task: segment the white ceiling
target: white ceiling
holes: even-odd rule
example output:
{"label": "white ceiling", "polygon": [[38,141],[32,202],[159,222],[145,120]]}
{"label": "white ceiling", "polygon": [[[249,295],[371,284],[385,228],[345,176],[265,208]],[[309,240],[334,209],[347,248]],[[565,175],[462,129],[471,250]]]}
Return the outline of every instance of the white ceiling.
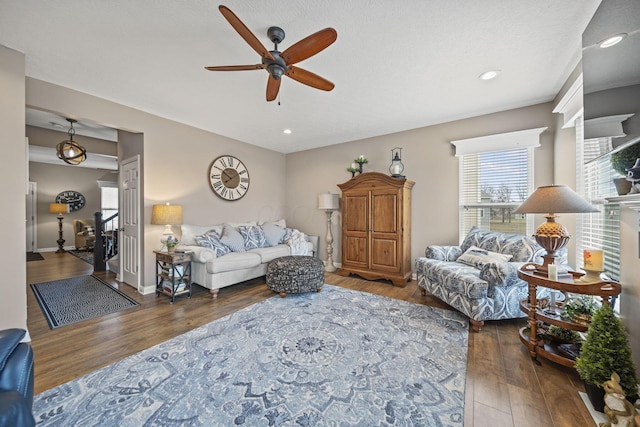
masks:
{"label": "white ceiling", "polygon": [[[29,76],[124,104],[141,110],[262,147],[288,153],[431,125],[552,100],[580,59],[581,35],[601,0],[517,0],[416,0],[397,2],[378,0],[363,1],[325,0],[287,2],[272,0],[229,0],[225,3],[269,49],[273,48],[265,33],[269,26],[281,26],[287,33],[280,50],[325,27],[335,27],[339,39],[330,47],[298,65],[329,80],[337,85],[332,92],[319,91],[285,77],[281,86],[279,102],[265,102],[267,72],[260,70],[237,72],[208,72],[203,66],[256,64],[261,60],[220,14],[217,2],[198,0],[55,0],[0,0],[0,44],[26,53],[26,72]],[[477,77],[488,69],[501,69],[499,77],[485,82]],[[292,135],[283,135],[284,128],[292,128]]]}

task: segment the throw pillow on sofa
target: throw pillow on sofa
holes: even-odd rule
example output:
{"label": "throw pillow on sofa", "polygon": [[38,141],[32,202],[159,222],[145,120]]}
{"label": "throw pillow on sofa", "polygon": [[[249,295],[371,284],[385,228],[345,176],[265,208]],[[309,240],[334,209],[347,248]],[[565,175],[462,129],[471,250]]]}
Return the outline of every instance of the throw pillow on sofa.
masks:
{"label": "throw pillow on sofa", "polygon": [[244,244],[244,248],[248,250],[266,247],[268,246],[266,238],[262,227],[255,225],[257,226],[241,226],[237,228],[242,236]]}
{"label": "throw pillow on sofa", "polygon": [[222,233],[220,239],[221,242],[228,247],[234,252],[245,252],[244,240],[240,232],[230,225],[228,224],[224,224]]}
{"label": "throw pillow on sofa", "polygon": [[462,263],[478,268],[482,268],[483,265],[487,263],[501,261],[506,262],[511,260],[512,256],[482,249],[472,245],[467,251],[462,254],[456,261]]}
{"label": "throw pillow on sofa", "polygon": [[211,230],[203,235],[195,236],[195,240],[197,244],[203,247],[207,247],[211,249],[216,253],[216,257],[222,256],[231,252],[230,248],[225,245],[221,242],[220,237],[215,231]]}
{"label": "throw pillow on sofa", "polygon": [[275,246],[281,243],[284,236],[286,232],[286,229],[276,223],[271,222],[267,222],[262,225],[262,229],[264,233],[268,246]]}

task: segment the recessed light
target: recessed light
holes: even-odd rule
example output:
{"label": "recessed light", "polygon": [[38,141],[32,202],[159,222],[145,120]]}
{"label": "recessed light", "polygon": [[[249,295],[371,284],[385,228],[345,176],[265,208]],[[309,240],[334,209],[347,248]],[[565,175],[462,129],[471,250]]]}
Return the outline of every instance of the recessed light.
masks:
{"label": "recessed light", "polygon": [[621,33],[607,38],[598,43],[599,48],[606,48],[611,47],[619,43],[625,38],[627,37],[627,33]]}
{"label": "recessed light", "polygon": [[490,80],[496,77],[500,74],[501,70],[496,69],[494,70],[490,70],[483,73],[479,76],[480,79],[485,80]]}
{"label": "recessed light", "polygon": [[292,130],[290,129],[284,129],[283,132],[285,134],[291,134],[292,132]]}

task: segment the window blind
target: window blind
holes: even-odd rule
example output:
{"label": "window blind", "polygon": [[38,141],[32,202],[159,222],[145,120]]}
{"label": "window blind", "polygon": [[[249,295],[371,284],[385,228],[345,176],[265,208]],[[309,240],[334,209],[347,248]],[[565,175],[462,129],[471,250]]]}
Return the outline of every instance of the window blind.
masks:
{"label": "window blind", "polygon": [[576,267],[583,268],[582,254],[584,249],[593,248],[603,250],[605,273],[614,280],[619,280],[620,272],[619,264],[620,252],[620,242],[619,225],[620,205],[606,202],[605,197],[618,196],[612,180],[620,176],[613,170],[610,161],[610,154],[605,154],[611,149],[611,138],[600,138],[583,140],[584,131],[583,120],[576,120],[577,173],[576,182],[576,191],[601,212],[577,215],[576,222],[577,227],[576,234]]}
{"label": "window blind", "polygon": [[533,147],[466,154],[461,155],[460,182],[460,229],[461,237],[465,236],[473,226],[486,230],[525,234],[531,234],[533,224],[532,220],[523,214],[512,213],[528,196],[532,192],[533,172]]}

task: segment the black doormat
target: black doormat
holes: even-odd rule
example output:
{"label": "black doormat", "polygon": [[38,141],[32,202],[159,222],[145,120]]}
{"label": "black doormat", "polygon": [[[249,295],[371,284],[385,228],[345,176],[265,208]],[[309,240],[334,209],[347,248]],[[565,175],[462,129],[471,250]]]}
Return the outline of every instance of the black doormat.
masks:
{"label": "black doormat", "polygon": [[31,285],[37,300],[45,315],[51,329],[116,312],[139,305],[139,303],[95,276],[91,275],[34,284]]}
{"label": "black doormat", "polygon": [[44,258],[40,253],[36,252],[26,252],[26,260],[27,262],[31,261],[35,261],[44,260]]}
{"label": "black doormat", "polygon": [[92,265],[94,264],[94,255],[92,251],[80,250],[73,250],[67,252],[75,256]]}

